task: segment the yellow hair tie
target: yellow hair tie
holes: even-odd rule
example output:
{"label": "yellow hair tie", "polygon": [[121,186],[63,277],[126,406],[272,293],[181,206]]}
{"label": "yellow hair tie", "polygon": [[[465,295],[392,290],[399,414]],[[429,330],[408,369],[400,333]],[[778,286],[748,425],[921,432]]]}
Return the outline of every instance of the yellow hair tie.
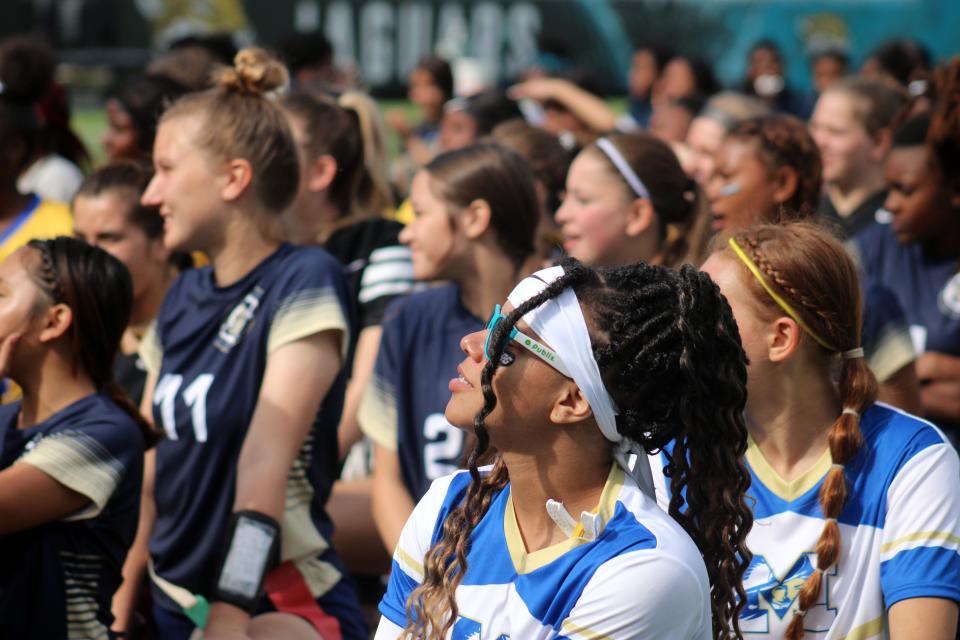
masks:
{"label": "yellow hair tie", "polygon": [[838,351],[830,345],[812,330],[809,326],[780,295],[778,295],[766,281],[758,267],[743,250],[737,243],[733,237],[730,237],[728,243],[735,253],[748,268],[771,298],[806,332],[823,347],[831,351]]}

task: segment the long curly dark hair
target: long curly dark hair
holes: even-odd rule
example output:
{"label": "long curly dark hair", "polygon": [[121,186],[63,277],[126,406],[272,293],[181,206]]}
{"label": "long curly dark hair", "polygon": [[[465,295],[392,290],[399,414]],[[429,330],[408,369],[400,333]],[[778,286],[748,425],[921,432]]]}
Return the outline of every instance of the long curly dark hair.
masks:
{"label": "long curly dark hair", "polygon": [[424,580],[407,601],[408,622],[404,637],[443,638],[459,613],[454,594],[466,571],[471,534],[488,509],[492,499],[509,481],[507,469],[498,456],[490,472],[481,476],[477,464],[490,445],[485,420],[498,404],[492,385],[507,334],[520,317],[570,287],[577,295],[590,328],[593,352],[606,387],[619,408],[617,430],[653,453],[674,442],[673,452],[665,471],[671,481],[670,515],[690,534],[702,554],[710,578],[714,636],[720,639],[740,634],[738,615],[746,599],[741,579],[752,558],[744,542],[754,519],[743,498],[751,480],[743,460],[748,440],[743,415],[746,397],[746,359],[732,312],[716,286],[706,275],[687,266],[678,271],[643,264],[594,270],[570,259],[563,263],[565,274],[511,312],[490,337],[491,353],[480,378],[485,403],[474,419],[476,443],[467,463],[472,480],[464,500],[444,520],[441,537],[424,558]]}

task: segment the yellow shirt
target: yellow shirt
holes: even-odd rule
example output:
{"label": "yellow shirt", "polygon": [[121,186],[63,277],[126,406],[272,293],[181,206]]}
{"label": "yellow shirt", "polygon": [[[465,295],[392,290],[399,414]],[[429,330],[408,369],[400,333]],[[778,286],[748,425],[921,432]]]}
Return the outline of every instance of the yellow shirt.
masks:
{"label": "yellow shirt", "polygon": [[0,261],[4,260],[17,249],[23,246],[32,239],[41,238],[50,238],[62,235],[70,236],[73,232],[73,223],[71,213],[67,205],[56,201],[42,200],[35,195],[28,205],[16,218],[7,229],[0,234]]}

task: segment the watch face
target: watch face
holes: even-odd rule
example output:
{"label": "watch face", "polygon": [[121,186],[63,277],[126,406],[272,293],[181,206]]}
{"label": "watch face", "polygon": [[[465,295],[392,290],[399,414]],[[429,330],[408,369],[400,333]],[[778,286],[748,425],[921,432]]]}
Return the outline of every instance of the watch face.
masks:
{"label": "watch face", "polygon": [[941,312],[953,319],[960,319],[960,273],[957,273],[949,280],[941,291],[938,300],[938,306]]}

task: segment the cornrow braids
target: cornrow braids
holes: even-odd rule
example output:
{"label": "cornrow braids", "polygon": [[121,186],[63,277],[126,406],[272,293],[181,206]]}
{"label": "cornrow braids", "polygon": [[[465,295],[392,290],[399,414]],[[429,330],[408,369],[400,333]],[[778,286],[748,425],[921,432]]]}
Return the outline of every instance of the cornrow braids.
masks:
{"label": "cornrow braids", "polygon": [[[157,442],[157,434],[125,393],[113,380],[113,363],[132,308],[132,284],[129,273],[122,263],[105,251],[69,237],[59,237],[51,240],[30,240],[27,245],[39,258],[29,269],[31,277],[51,304],[64,304],[72,308],[73,320],[68,330],[68,335],[74,354],[74,370],[82,369],[90,378],[95,388],[109,396],[140,428],[148,447]],[[41,311],[42,300],[35,311]]]}
{"label": "cornrow braids", "polygon": [[[734,237],[760,271],[770,286],[791,305],[813,332],[835,348],[844,351],[859,348],[862,319],[862,307],[855,266],[841,244],[826,231],[810,223],[795,223],[781,226],[763,225],[739,232]],[[830,428],[828,442],[832,464],[820,488],[819,500],[825,524],[815,549],[817,560],[815,570],[806,580],[798,597],[798,609],[786,632],[787,640],[798,640],[804,636],[804,615],[818,600],[823,590],[824,574],[837,563],[841,548],[840,532],[838,522],[849,494],[844,468],[857,453],[863,444],[859,416],[876,401],[877,382],[863,358],[842,358],[839,367],[838,390],[843,410]],[[784,313],[744,266],[743,271],[755,298],[774,315]],[[839,353],[816,345],[832,367]]]}
{"label": "cornrow braids", "polygon": [[739,635],[738,615],[747,598],[741,580],[752,556],[744,544],[753,519],[744,497],[751,478],[743,461],[747,439],[743,413],[746,397],[746,361],[731,310],[710,278],[688,266],[677,272],[643,263],[595,271],[571,259],[563,262],[564,274],[538,294],[512,310],[489,338],[491,352],[480,378],[485,403],[475,418],[476,444],[467,463],[473,480],[462,503],[446,517],[440,537],[425,557],[424,580],[407,601],[408,622],[404,638],[442,638],[458,616],[454,593],[467,569],[470,534],[486,512],[493,497],[509,480],[505,466],[499,458],[488,475],[480,475],[476,463],[490,444],[484,421],[498,403],[491,384],[510,330],[523,315],[571,287],[583,306],[595,357],[604,382],[620,410],[617,420],[618,432],[635,440],[652,453],[672,442],[676,443],[667,471],[672,483],[671,515],[689,532],[703,555],[712,587],[711,602],[715,638]]}

